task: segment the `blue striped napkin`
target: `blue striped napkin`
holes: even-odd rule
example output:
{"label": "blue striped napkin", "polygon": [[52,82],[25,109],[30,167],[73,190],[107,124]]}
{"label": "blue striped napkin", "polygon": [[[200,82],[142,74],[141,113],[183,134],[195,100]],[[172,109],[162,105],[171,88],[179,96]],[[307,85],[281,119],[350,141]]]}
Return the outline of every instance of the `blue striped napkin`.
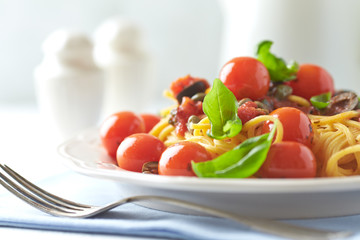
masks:
{"label": "blue striped napkin", "polygon": [[[245,226],[243,226],[230,220],[211,217],[187,215],[171,213],[150,209],[134,204],[126,204],[94,218],[82,219],[62,218],[50,216],[33,208],[4,190],[0,195],[0,226],[75,232],[122,235],[125,236],[132,236],[174,239],[221,239],[225,240],[229,239],[239,239],[274,240],[280,238],[253,231]],[[120,198],[119,189],[114,182],[106,180],[93,178],[85,176],[72,172],[66,172],[42,181],[37,184],[49,191],[74,201],[91,204],[104,204],[116,200]],[[305,226],[336,230],[343,230],[352,231],[357,233],[349,239],[360,239],[360,216],[345,217],[307,220],[293,220],[288,222]]]}

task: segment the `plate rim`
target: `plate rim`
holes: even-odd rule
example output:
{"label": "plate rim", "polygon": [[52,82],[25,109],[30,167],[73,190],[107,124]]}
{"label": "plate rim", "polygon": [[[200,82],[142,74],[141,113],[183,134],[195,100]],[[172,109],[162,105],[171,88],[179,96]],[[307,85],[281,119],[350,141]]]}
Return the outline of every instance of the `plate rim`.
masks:
{"label": "plate rim", "polygon": [[[92,164],[70,154],[66,149],[74,144],[92,144],[100,141],[97,128],[92,128],[83,131],[59,145],[57,151],[64,164],[68,167],[76,172],[92,177],[108,179],[126,184],[140,185],[142,186],[168,190],[187,191],[216,192],[232,193],[236,194],[241,193],[267,193],[271,194],[276,193],[302,193],[354,191],[360,190],[360,176],[315,178],[309,179],[257,179],[253,178],[239,179],[211,178],[184,177],[172,176],[164,176],[138,173],[124,170],[116,166],[114,162],[110,163],[91,162]],[[93,149],[104,155],[106,153],[99,145]]]}

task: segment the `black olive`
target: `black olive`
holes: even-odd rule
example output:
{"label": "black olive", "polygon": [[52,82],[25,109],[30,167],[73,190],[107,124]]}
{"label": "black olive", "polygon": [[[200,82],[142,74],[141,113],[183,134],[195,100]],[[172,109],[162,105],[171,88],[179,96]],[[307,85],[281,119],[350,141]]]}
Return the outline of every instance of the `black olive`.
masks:
{"label": "black olive", "polygon": [[288,96],[292,94],[293,89],[290,86],[286,85],[282,85],[284,84],[280,85],[276,86],[276,87],[273,94],[275,95],[272,95],[278,99],[278,100],[282,100],[287,98]]}
{"label": "black olive", "polygon": [[188,119],[187,124],[186,123],[187,127],[187,128],[190,132],[192,131],[191,126],[191,124],[195,124],[199,123],[201,119],[197,116],[195,115],[191,115]]}
{"label": "black olive", "polygon": [[203,101],[206,95],[204,92],[199,92],[201,93],[197,93],[190,98],[194,101]]}
{"label": "black olive", "polygon": [[182,98],[185,97],[190,97],[190,98],[196,94],[201,92],[205,92],[207,87],[204,82],[200,81],[197,81],[183,89],[176,97],[177,100],[179,104],[181,104]]}
{"label": "black olive", "polygon": [[201,119],[197,116],[195,115],[191,115],[188,119],[187,123],[189,124],[194,123],[194,124],[199,123]]}
{"label": "black olive", "polygon": [[358,97],[356,94],[350,91],[345,91],[347,92],[341,92],[334,96],[330,99],[330,103],[327,107],[325,111],[326,115],[333,115],[352,110],[356,108],[357,108],[359,102]]}
{"label": "black olive", "polygon": [[337,89],[334,93],[333,97],[343,93],[350,92],[352,92],[350,90],[340,89],[338,91]]}
{"label": "black olive", "polygon": [[239,106],[243,105],[244,103],[252,101],[250,98],[245,98],[241,99],[238,103]]}
{"label": "black olive", "polygon": [[158,174],[158,162],[154,162],[156,161],[152,162],[148,162],[144,163],[142,169],[142,173],[149,174]]}
{"label": "black olive", "polygon": [[261,101],[262,104],[264,104],[264,107],[261,108],[267,109],[270,113],[271,112],[274,110],[274,103],[272,99],[268,97],[266,98],[265,98],[262,100]]}
{"label": "black olive", "polygon": [[269,106],[264,103],[263,103],[259,101],[255,101],[255,104],[256,102],[258,108],[263,109],[266,114],[270,114],[269,113],[271,110]]}

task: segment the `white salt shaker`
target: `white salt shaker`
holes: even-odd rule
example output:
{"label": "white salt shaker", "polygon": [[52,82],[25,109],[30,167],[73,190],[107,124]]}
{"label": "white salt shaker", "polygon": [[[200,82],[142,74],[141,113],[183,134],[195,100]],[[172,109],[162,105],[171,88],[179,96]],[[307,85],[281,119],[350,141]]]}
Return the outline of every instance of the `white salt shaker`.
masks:
{"label": "white salt shaker", "polygon": [[153,76],[152,62],[148,53],[144,50],[144,46],[142,40],[142,32],[139,26],[129,20],[121,18],[113,18],[104,22],[95,32],[95,45],[94,54],[95,60],[100,67],[105,71],[105,77],[104,115],[108,115],[118,111],[127,110],[138,112],[144,111],[151,106],[154,98],[153,93],[156,88]]}
{"label": "white salt shaker", "polygon": [[42,62],[35,70],[35,82],[39,107],[44,117],[45,122],[54,129],[57,136],[63,139],[71,136],[84,129],[96,126],[100,120],[103,101],[103,83],[104,79],[103,72],[96,65],[93,59],[93,45],[91,41],[85,34],[64,30],[58,30],[53,33],[44,41],[43,48],[44,57]]}

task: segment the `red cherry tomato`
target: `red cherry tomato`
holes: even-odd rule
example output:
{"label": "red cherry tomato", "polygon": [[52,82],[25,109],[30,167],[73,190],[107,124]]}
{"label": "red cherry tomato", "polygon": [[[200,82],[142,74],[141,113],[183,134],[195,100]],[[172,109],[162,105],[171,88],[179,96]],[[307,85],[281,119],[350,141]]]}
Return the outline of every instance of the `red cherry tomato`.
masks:
{"label": "red cherry tomato", "polygon": [[144,120],[145,126],[145,131],[146,133],[150,132],[155,125],[161,120],[161,117],[157,115],[152,114],[148,114],[144,113],[145,114],[140,114],[141,118]]}
{"label": "red cherry tomato", "polygon": [[270,82],[270,78],[269,73],[265,66],[261,62],[254,58],[248,57],[238,57],[231,60],[225,64],[222,68],[220,72],[220,79],[224,84],[228,88],[232,91],[238,100],[245,98],[249,98],[253,100],[259,99],[263,97],[267,94],[269,87]]}
{"label": "red cherry tomato", "polygon": [[102,144],[109,156],[116,159],[116,152],[118,147],[125,137],[135,133],[140,133],[145,131],[145,125],[143,119],[138,115],[132,112],[126,111],[115,113],[106,118],[100,127],[100,136]]}
{"label": "red cherry tomato", "polygon": [[163,142],[157,138],[149,134],[145,133],[139,133],[128,136],[124,139],[118,148],[117,153],[117,162],[119,167],[126,170],[138,172],[142,172],[142,167],[144,163],[154,161],[158,162],[162,153],[165,149],[165,146]]}
{"label": "red cherry tomato", "polygon": [[192,170],[191,161],[200,162],[206,161],[211,159],[211,155],[204,147],[199,144],[192,142],[185,142],[185,141],[170,146],[163,152],[159,162],[158,170],[160,175],[186,176],[195,176]]}
{"label": "red cherry tomato", "polygon": [[297,142],[285,141],[283,142],[276,143],[271,146],[266,159],[264,163],[258,172],[261,177],[268,178],[314,178],[316,175],[316,160],[314,155],[312,151],[306,146]]}
{"label": "red cherry tomato", "polygon": [[[283,126],[283,141],[294,141],[299,142],[306,145],[310,147],[314,134],[312,130],[311,122],[308,116],[297,108],[289,107],[283,107],[277,109],[270,113],[270,115],[275,117],[279,119]],[[263,124],[262,133],[270,132],[273,127],[273,122],[267,121]]]}
{"label": "red cherry tomato", "polygon": [[293,94],[309,99],[314,96],[328,92],[334,93],[334,83],[333,79],[329,73],[322,67],[311,64],[304,64],[300,66],[296,79],[287,83],[287,84],[293,88]]}

